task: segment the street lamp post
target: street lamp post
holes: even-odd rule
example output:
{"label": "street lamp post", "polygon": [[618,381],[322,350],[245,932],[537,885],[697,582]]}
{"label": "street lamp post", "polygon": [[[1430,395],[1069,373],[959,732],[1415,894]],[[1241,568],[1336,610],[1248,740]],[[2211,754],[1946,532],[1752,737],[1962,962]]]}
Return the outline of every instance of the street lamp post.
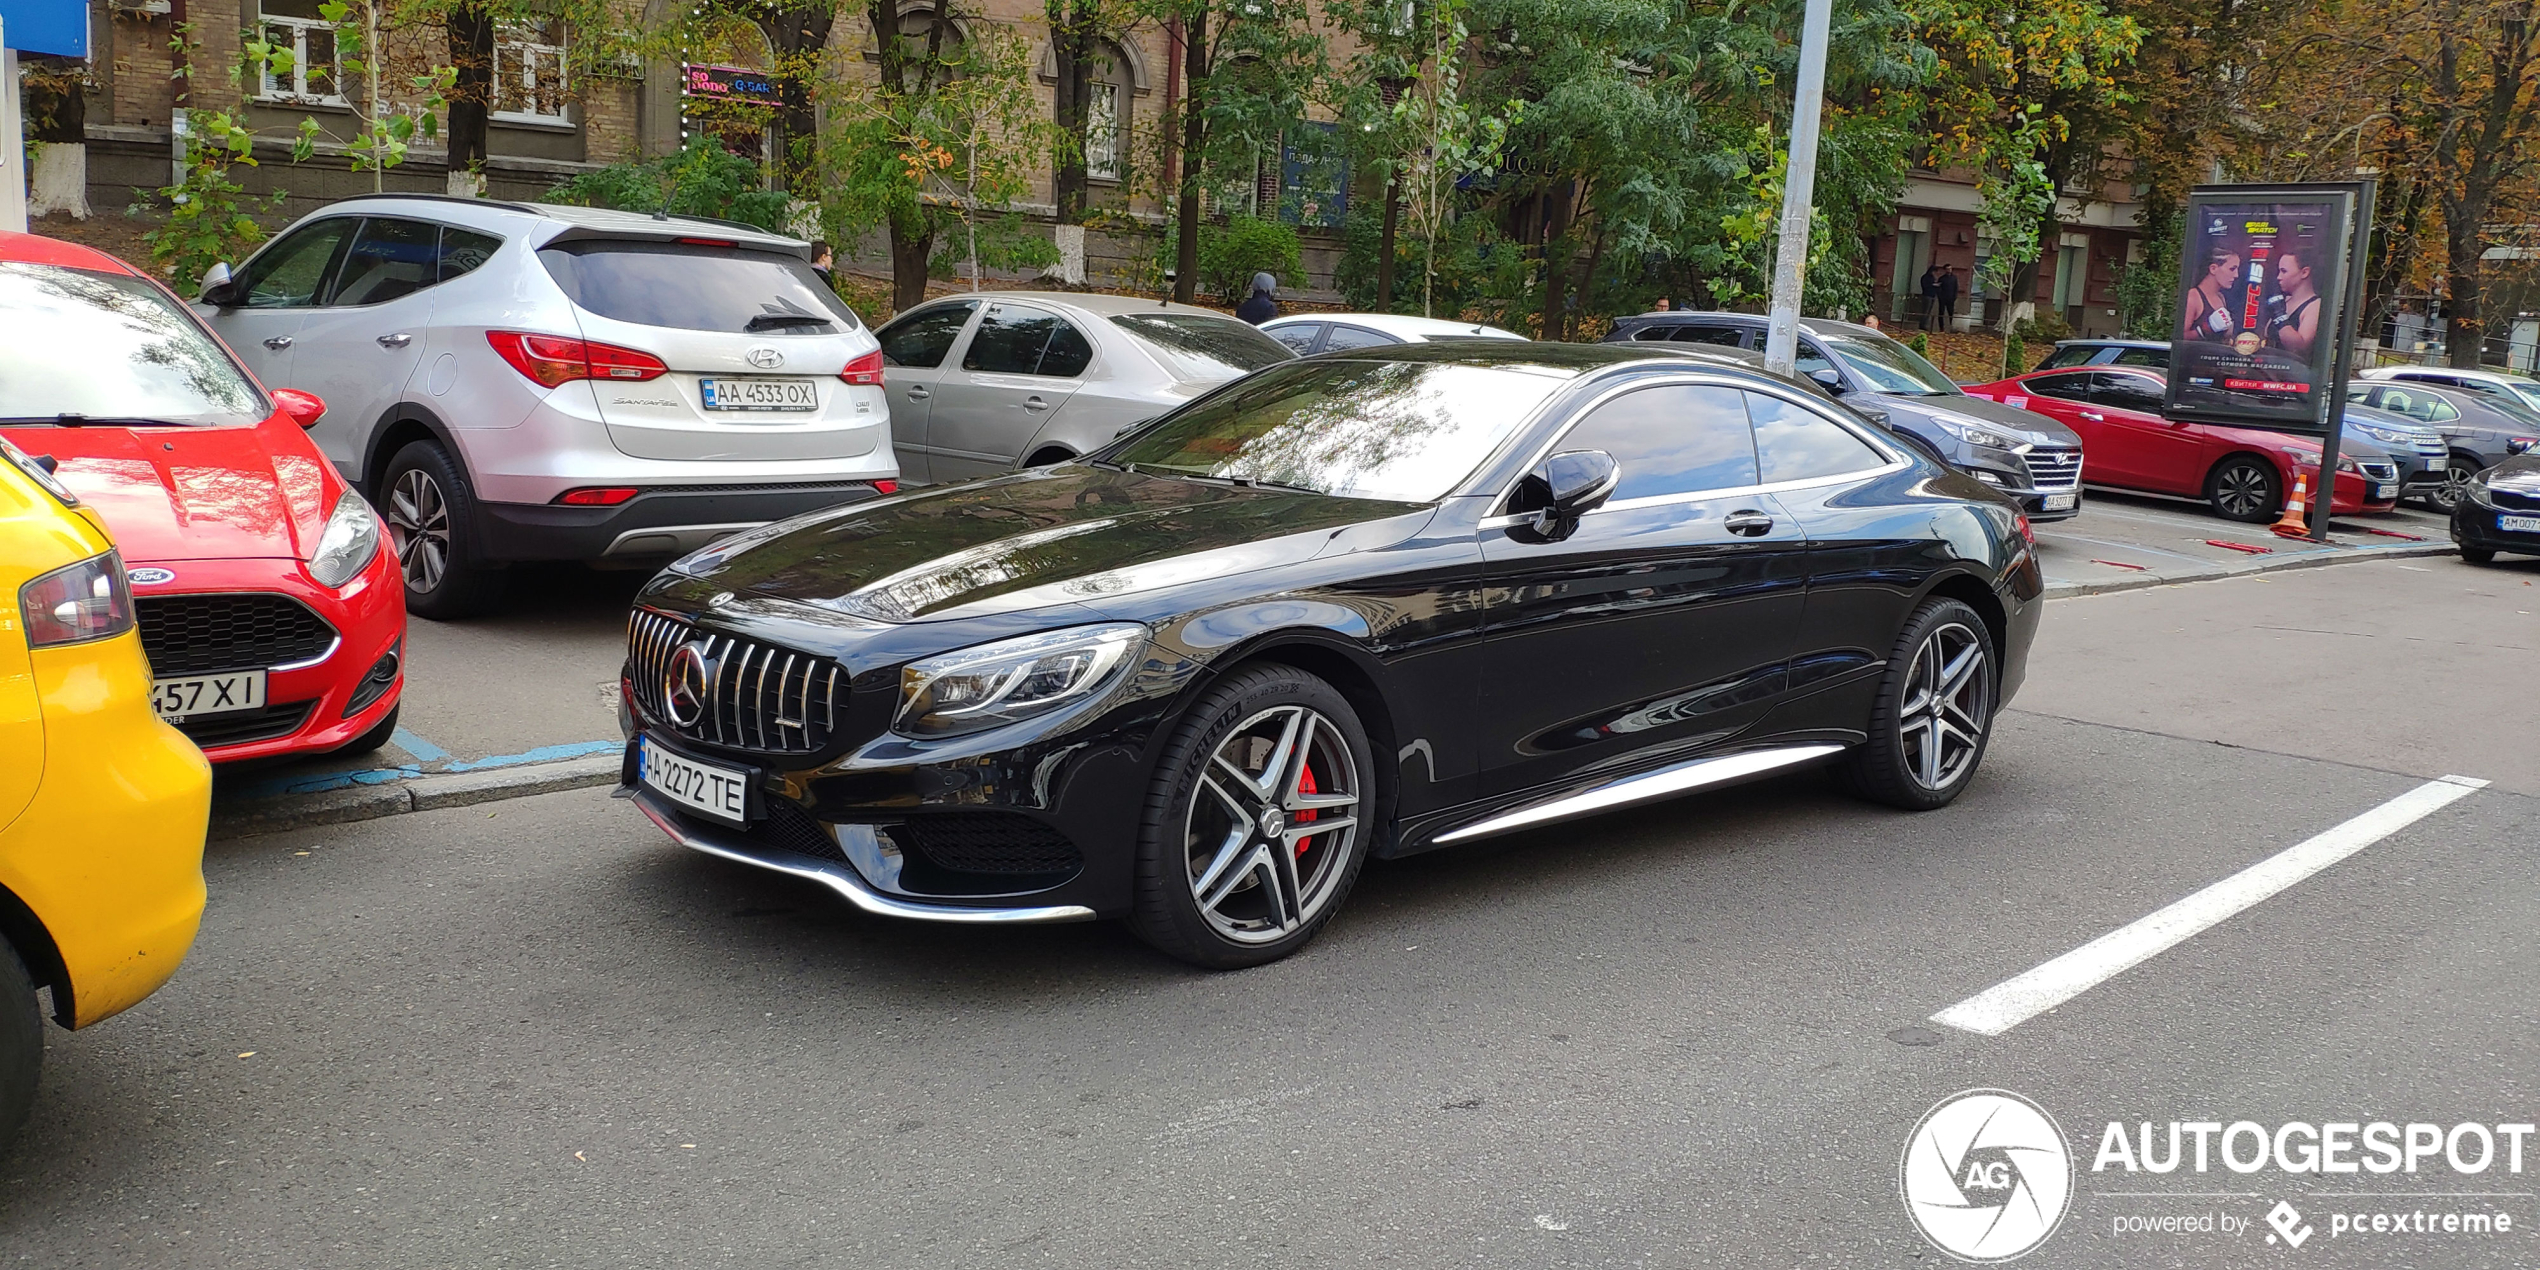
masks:
{"label": "street lamp post", "polygon": [[1770,308],[1770,322],[1765,353],[1767,369],[1784,375],[1794,372],[1797,330],[1809,241],[1814,178],[1819,141],[1826,48],[1829,38],[1831,0],[1806,0],[1799,65]]}

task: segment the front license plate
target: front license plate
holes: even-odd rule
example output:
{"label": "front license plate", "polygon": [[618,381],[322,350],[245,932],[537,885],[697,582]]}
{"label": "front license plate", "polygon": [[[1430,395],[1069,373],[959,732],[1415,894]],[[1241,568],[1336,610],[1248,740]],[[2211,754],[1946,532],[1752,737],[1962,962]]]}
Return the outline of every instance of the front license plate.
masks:
{"label": "front license plate", "polygon": [[2371,497],[2376,500],[2396,498],[2398,486],[2394,483],[2374,483],[2371,487]]}
{"label": "front license plate", "polygon": [[709,378],[701,381],[702,405],[709,411],[812,411],[818,409],[817,391],[813,380],[798,378]]}
{"label": "front license plate", "polygon": [[161,718],[175,719],[262,709],[266,703],[267,672],[260,669],[223,674],[159,679],[154,682],[153,707]]}
{"label": "front license plate", "polygon": [[639,780],[644,786],[689,809],[739,826],[747,823],[747,791],[750,774],[746,770],[693,760],[655,744],[648,736],[639,741]]}
{"label": "front license plate", "polygon": [[2498,528],[2503,531],[2512,532],[2540,533],[2540,517],[2518,516],[2498,516]]}
{"label": "front license plate", "polygon": [[2059,511],[2072,510],[2078,506],[2079,493],[2063,493],[2044,496],[2042,511]]}

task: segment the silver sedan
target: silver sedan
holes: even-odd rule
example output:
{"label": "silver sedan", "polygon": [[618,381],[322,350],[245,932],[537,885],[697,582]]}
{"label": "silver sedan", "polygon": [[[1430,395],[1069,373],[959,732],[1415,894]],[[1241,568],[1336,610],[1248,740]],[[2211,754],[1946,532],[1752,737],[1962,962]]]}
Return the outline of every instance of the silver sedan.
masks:
{"label": "silver sedan", "polygon": [[945,484],[1065,460],[1103,445],[1119,432],[1264,365],[1294,358],[1290,349],[1246,324],[1206,309],[1126,296],[1039,292],[983,292],[944,298],[914,308],[879,329],[894,445],[904,480]]}

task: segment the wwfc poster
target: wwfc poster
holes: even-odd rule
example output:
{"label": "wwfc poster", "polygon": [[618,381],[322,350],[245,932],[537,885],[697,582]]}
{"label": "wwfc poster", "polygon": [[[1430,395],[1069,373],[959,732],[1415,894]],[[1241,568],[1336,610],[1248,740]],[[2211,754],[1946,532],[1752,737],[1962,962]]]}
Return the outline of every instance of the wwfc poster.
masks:
{"label": "wwfc poster", "polygon": [[2169,410],[2171,415],[2320,433],[2341,329],[2344,263],[2350,236],[2353,196],[2349,191],[2243,188],[2192,192],[2188,204],[2178,323],[2173,339]]}

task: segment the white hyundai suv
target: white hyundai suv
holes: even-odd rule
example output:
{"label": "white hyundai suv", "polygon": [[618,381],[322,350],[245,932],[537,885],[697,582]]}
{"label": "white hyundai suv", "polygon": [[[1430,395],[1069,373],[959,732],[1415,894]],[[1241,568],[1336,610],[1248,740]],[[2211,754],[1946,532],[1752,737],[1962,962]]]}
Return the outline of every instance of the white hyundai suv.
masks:
{"label": "white hyundai suv", "polygon": [[763,522],[895,490],[897,477],[878,341],[809,264],[810,245],[733,222],[413,194],[348,198],[300,220],[240,265],[209,272],[199,311],[268,385],[311,390],[328,408],[310,431],[324,453],[384,511],[402,564],[410,612],[453,618],[489,604],[510,562],[563,559],[640,565],[665,560]]}

